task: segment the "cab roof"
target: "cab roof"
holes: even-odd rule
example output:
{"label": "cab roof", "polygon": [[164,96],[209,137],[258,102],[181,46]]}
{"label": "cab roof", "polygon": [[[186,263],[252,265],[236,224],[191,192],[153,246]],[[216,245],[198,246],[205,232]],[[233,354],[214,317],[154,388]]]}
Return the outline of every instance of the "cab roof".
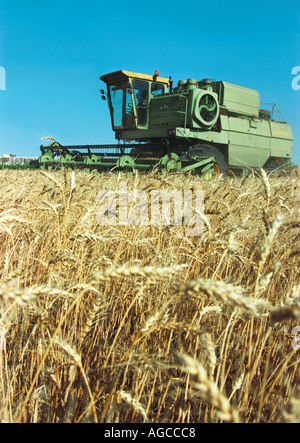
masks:
{"label": "cab roof", "polygon": [[139,73],[135,73],[130,71],[121,70],[119,71],[118,71],[101,76],[100,79],[106,83],[110,83],[117,80],[121,80],[130,77],[130,78],[134,78],[141,79],[149,81],[155,81],[161,83],[163,83],[169,86],[170,85],[170,81],[169,79],[157,76],[158,77]]}

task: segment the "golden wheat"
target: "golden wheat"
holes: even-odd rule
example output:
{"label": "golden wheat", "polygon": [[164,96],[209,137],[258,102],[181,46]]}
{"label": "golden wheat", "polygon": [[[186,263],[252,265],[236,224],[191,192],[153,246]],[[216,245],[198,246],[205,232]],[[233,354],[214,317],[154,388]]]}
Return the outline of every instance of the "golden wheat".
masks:
{"label": "golden wheat", "polygon": [[[164,176],[136,174],[132,177],[64,171],[2,171],[0,177],[0,422],[129,422],[171,423],[238,422],[299,422],[300,351],[295,346],[295,328],[300,326],[299,274],[300,268],[300,186],[297,174],[284,177],[256,171],[243,178],[236,177],[205,181],[191,175],[184,176],[175,174]],[[97,194],[104,189],[119,192],[121,182],[126,182],[128,191],[144,190],[150,198],[152,190],[204,190],[203,236],[186,238],[184,226],[136,226],[126,225],[100,226],[97,222]]]}

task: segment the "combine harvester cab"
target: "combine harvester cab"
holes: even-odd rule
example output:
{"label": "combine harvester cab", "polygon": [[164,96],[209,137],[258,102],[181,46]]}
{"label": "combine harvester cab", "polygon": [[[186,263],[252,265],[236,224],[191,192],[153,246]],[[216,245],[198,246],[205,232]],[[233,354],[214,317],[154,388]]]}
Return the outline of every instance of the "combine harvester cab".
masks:
{"label": "combine harvester cab", "polygon": [[252,168],[266,168],[274,169],[288,166],[291,162],[293,142],[292,130],[284,120],[277,106],[271,103],[271,109],[260,109],[260,96],[257,91],[222,81],[188,79],[180,82],[174,89],[172,79],[160,77],[157,70],[153,76],[120,70],[100,77],[107,87],[107,92],[101,90],[102,98],[108,102],[113,130],[118,143],[114,145],[78,146],[65,147],[54,141],[47,147],[41,147],[43,153],[38,162],[48,168],[59,164],[91,170],[104,170],[131,171],[137,169],[149,171],[154,169],[162,173],[173,172],[191,172],[207,176],[217,175],[221,172],[225,173],[228,169],[242,171]]}

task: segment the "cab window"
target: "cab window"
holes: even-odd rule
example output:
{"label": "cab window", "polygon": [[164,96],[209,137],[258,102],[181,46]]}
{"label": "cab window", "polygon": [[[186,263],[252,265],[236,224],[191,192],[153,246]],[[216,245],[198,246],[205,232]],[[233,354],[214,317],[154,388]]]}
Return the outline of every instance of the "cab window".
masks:
{"label": "cab window", "polygon": [[128,81],[122,81],[117,83],[109,85],[109,92],[111,105],[111,109],[114,129],[127,129],[135,127],[134,115],[132,99],[132,92]]}
{"label": "cab window", "polygon": [[133,85],[134,94],[136,105],[138,124],[138,125],[142,126],[146,126],[147,124],[147,114],[149,98],[149,82],[141,80],[135,79],[134,79],[132,83]]}
{"label": "cab window", "polygon": [[152,83],[151,86],[151,94],[154,95],[159,95],[164,93],[165,92],[164,85],[157,83]]}

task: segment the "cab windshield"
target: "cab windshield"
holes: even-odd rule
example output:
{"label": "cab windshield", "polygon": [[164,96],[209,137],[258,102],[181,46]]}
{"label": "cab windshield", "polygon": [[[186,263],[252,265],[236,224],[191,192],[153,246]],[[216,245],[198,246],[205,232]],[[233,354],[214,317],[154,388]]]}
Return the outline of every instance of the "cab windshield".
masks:
{"label": "cab windshield", "polygon": [[159,83],[146,81],[141,79],[133,79],[131,86],[129,79],[128,79],[109,85],[109,91],[113,124],[114,130],[125,129],[130,129],[138,127],[146,127],[148,124],[149,97],[164,93],[165,89],[164,85]]}
{"label": "cab windshield", "polygon": [[118,129],[135,128],[135,123],[133,107],[132,98],[132,90],[128,81],[126,80],[109,86],[109,92],[111,103],[111,110],[113,122],[114,129]]}

